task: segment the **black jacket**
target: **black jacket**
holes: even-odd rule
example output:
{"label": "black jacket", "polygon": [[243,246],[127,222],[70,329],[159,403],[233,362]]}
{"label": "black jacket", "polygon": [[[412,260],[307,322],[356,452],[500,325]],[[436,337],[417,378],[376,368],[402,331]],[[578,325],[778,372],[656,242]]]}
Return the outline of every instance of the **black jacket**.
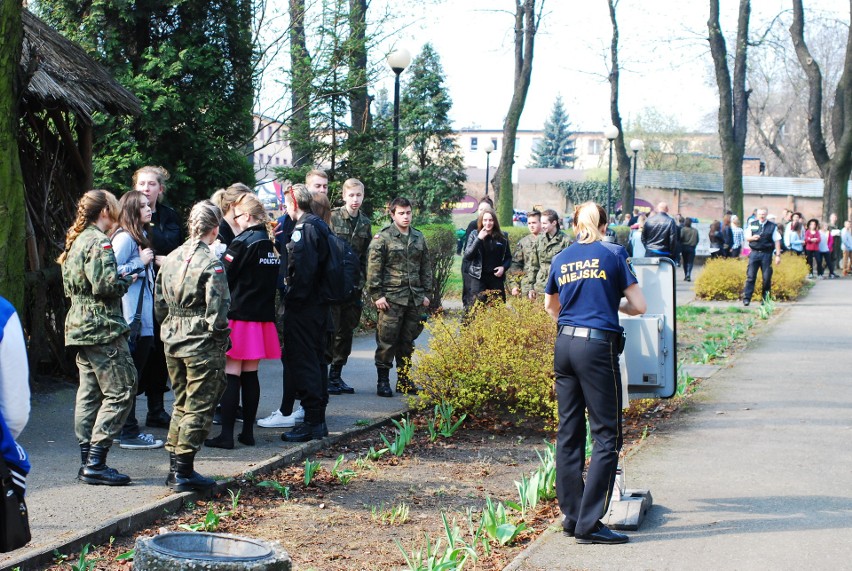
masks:
{"label": "black jacket", "polygon": [[284,294],[285,308],[290,309],[292,302],[298,302],[294,305],[311,306],[325,303],[319,293],[324,265],[329,254],[328,238],[330,230],[322,220],[313,214],[306,213],[296,222],[286,247],[287,269]]}
{"label": "black jacket", "polygon": [[675,220],[666,213],[659,212],[646,220],[642,233],[642,241],[645,246],[646,250],[652,250],[658,253],[673,254],[676,252],[679,239],[679,229]]}
{"label": "black jacket", "polygon": [[[477,231],[469,233],[464,253],[464,261],[468,262],[467,270],[467,274],[472,277],[478,279],[482,279],[483,261],[486,251],[490,254],[496,254],[497,258],[501,259],[501,264],[507,272],[511,264],[511,252],[510,252],[508,235],[504,231],[502,240],[494,240],[490,235],[484,240],[480,240]],[[498,251],[502,249],[502,254]]]}
{"label": "black jacket", "polygon": [[181,220],[176,211],[170,207],[163,204],[159,203],[156,211],[152,213],[152,217],[149,229],[148,236],[151,242],[155,255],[167,255],[183,243],[182,224]]}
{"label": "black jacket", "polygon": [[246,229],[233,240],[224,254],[222,260],[226,270],[231,296],[231,302],[228,318],[241,321],[262,322],[275,322],[275,292],[280,260],[273,247],[273,243],[269,238],[266,228],[261,224]]}

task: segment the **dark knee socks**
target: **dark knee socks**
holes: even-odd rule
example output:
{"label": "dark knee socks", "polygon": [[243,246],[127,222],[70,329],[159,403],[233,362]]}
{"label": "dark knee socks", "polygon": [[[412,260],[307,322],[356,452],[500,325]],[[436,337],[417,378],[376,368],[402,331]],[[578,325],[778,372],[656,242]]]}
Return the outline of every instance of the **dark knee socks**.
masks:
{"label": "dark knee socks", "polygon": [[250,371],[241,373],[240,380],[242,395],[243,417],[243,428],[241,433],[238,438],[243,444],[254,445],[253,428],[256,418],[259,403],[260,389],[258,375],[258,371]]}
{"label": "dark knee socks", "polygon": [[225,447],[229,444],[233,448],[233,434],[237,409],[240,399],[240,377],[236,375],[226,374],[227,385],[220,401],[221,409],[221,423],[222,428],[219,436],[208,441],[208,445]]}

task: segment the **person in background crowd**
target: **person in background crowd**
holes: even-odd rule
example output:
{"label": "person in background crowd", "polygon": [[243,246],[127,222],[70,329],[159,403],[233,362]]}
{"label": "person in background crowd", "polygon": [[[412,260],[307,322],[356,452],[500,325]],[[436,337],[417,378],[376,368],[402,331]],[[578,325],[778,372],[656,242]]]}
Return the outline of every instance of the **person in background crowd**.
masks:
{"label": "person in background crowd", "polygon": [[509,278],[511,285],[511,295],[515,296],[522,295],[527,298],[529,292],[522,289],[522,285],[523,277],[529,269],[536,241],[541,232],[541,213],[535,209],[527,213],[527,226],[530,233],[519,240],[512,261],[509,271]]}
{"label": "person in background crowd", "polygon": [[[334,388],[331,387],[329,375],[329,367],[335,330],[333,318],[332,307],[329,305],[329,313],[325,338],[325,350],[321,356],[321,364],[322,384],[326,389],[328,395],[339,395],[343,392],[337,384]],[[330,224],[331,222],[331,206],[329,201],[327,195],[316,192],[311,192],[312,197],[310,206],[311,212],[327,226],[331,232]]]}
{"label": "person in background crowd", "polygon": [[157,277],[155,309],[157,320],[161,322],[168,369],[173,382],[175,401],[166,446],[170,461],[166,485],[176,492],[208,490],[215,485],[215,481],[195,472],[194,460],[210,430],[215,407],[225,388],[226,351],[230,344],[228,318],[230,295],[224,266],[210,248],[218,236],[222,212],[211,201],[202,201],[193,206],[188,219],[189,239],[166,258]]}
{"label": "person in background crowd", "polygon": [[742,251],[744,240],[744,232],[740,225],[738,216],[734,214],[735,215],[731,215],[729,231],[731,239],[730,249],[728,251],[728,256],[735,259],[739,257]]}
{"label": "person in background crowd", "polygon": [[[581,544],[616,544],[628,542],[628,536],[611,531],[600,520],[606,513],[615,481],[619,454],[623,441],[621,411],[624,405],[619,358],[624,346],[623,330],[616,314],[640,315],[646,311],[646,302],[623,246],[601,240],[606,227],[605,210],[589,201],[575,208],[576,242],[553,259],[545,289],[544,303],[547,313],[557,322],[558,330],[554,352],[555,386],[559,417],[556,446],[556,495],[563,515],[562,530]],[[586,454],[586,409],[588,413],[594,447],[584,482],[583,476]]]}
{"label": "person in background crowd", "polygon": [[[832,256],[834,237],[831,232],[829,224],[823,223],[819,231],[820,241],[818,245],[820,258],[822,267],[828,269],[829,273],[829,279],[835,279],[838,277],[834,271]],[[822,268],[819,274],[819,278],[824,279]]]}
{"label": "person in background crowd", "polygon": [[721,222],[715,219],[710,225],[708,234],[710,243],[710,247],[709,250],[711,258],[723,257],[723,252],[724,240],[721,229]]}
{"label": "person in background crowd", "polygon": [[528,273],[525,274],[522,289],[528,290],[528,298],[534,300],[543,293],[552,258],[571,244],[570,238],[562,232],[558,214],[553,209],[548,209],[542,212],[542,232],[536,242],[536,246],[533,250]]}
{"label": "person in background crowd", "polygon": [[324,222],[311,212],[312,194],[304,185],[293,185],[285,194],[287,214],[295,223],[290,240],[286,244],[286,269],[283,297],[283,312],[281,324],[285,374],[285,393],[281,411],[285,417],[296,416],[292,409],[296,397],[300,398],[304,412],[303,423],[280,436],[285,442],[304,442],[327,437],[326,410],[328,401],[327,374],[322,371],[330,322],[329,309],[321,295],[322,271],[329,255],[328,237],[331,231]]}
{"label": "person in background crowd", "polygon": [[645,247],[647,257],[667,257],[671,259],[678,249],[678,238],[679,230],[676,222],[668,213],[668,203],[660,202],[657,206],[657,212],[647,219],[642,231],[642,241]]}
{"label": "person in background crowd", "polygon": [[351,394],[356,391],[342,379],[342,371],[352,351],[353,334],[359,323],[363,306],[362,293],[366,280],[368,249],[373,234],[370,219],[360,211],[365,197],[364,185],[358,179],[350,178],[343,183],[342,190],[344,205],[332,211],[330,226],[332,231],[339,237],[347,241],[355,254],[359,256],[360,266],[358,292],[353,301],[345,304],[332,306],[331,310],[334,329],[333,341],[331,349],[331,366],[329,372],[329,394]]}
{"label": "person in background crowd", "polygon": [[645,257],[645,247],[642,241],[642,230],[646,222],[646,217],[644,214],[640,214],[635,227],[632,227],[628,238],[632,257],[635,258]]}
{"label": "person in background crowd", "polygon": [[19,317],[11,303],[0,296],[0,419],[8,431],[9,439],[4,432],[0,446],[0,450],[12,476],[12,483],[22,497],[26,493],[26,477],[31,467],[27,454],[15,441],[21,434],[29,419],[31,407],[30,399],[29,372],[25,338]]}
{"label": "person in background crowd", "polygon": [[[146,364],[153,347],[154,339],[153,291],[154,287],[154,271],[151,265],[154,255],[147,237],[147,229],[151,219],[151,208],[147,197],[139,191],[128,191],[120,200],[119,228],[112,238],[119,275],[133,275],[133,282],[128,291],[121,299],[124,320],[130,325],[134,320],[135,316],[139,310],[140,326],[139,337],[130,349],[138,378]],[[163,440],[153,438],[153,434],[141,432],[136,416],[136,395],[134,394],[129,412],[120,436],[120,447],[124,449],[155,449],[163,446]]]}
{"label": "person in background crowd", "polygon": [[508,235],[500,230],[495,210],[487,209],[479,214],[477,227],[479,233],[474,233],[469,236],[464,255],[469,262],[468,270],[470,278],[470,295],[474,297],[474,301],[486,302],[489,295],[496,293],[505,303],[505,273],[508,269],[512,261]]}
{"label": "person in background crowd", "polygon": [[721,257],[731,257],[731,252],[733,241],[733,233],[731,227],[731,220],[732,214],[724,214],[720,231],[722,235],[723,242],[722,246]]}
{"label": "person in background crowd", "polygon": [[240,227],[234,219],[234,214],[233,205],[241,198],[243,194],[251,193],[251,189],[244,184],[239,182],[231,185],[225,189],[218,189],[211,197],[211,202],[219,208],[222,214],[217,241],[213,246],[218,246],[217,249],[221,249],[221,252],[216,252],[218,256],[221,256],[233,240],[241,231]]}
{"label": "person in background crowd", "polygon": [[805,244],[804,237],[804,229],[802,221],[793,219],[790,223],[785,231],[785,237],[788,249],[798,255],[804,255],[804,248]]}
{"label": "person in background crowd", "polygon": [[829,220],[827,229],[831,237],[831,245],[829,253],[829,267],[834,278],[836,278],[835,270],[839,268],[841,256],[841,242],[840,238],[841,230],[838,225],[838,215],[832,212],[829,216]]}
{"label": "person in background crowd", "polygon": [[760,269],[762,276],[762,296],[765,301],[771,294],[772,266],[773,258],[776,265],[781,262],[781,236],[775,224],[767,219],[767,211],[765,207],[757,208],[757,218],[752,221],[744,237],[750,248],[745,286],[743,294],[743,305],[749,306],[753,294],[757,275],[757,270]]}
{"label": "person in background crowd", "polygon": [[131,478],[106,465],[107,454],[125,422],[135,392],[136,372],[125,334],[130,330],[121,311],[121,299],[132,282],[132,277],[119,275],[111,241],[108,237],[118,221],[119,205],[113,194],[103,190],[90,190],[83,195],[78,203],[76,219],[66,234],[65,249],[56,261],[61,265],[64,292],[72,301],[65,322],[65,345],[77,350],[76,362],[80,374],[75,409],[75,432],[80,447],[82,464],[77,477],[84,483],[96,485],[128,485]]}
{"label": "person in background crowd", "polygon": [[227,449],[234,448],[233,433],[238,403],[243,399],[243,428],[236,440],[247,446],[255,446],[253,431],[260,395],[260,387],[257,373],[260,359],[281,359],[280,344],[275,326],[275,293],[280,261],[274,247],[271,223],[261,202],[252,194],[244,194],[234,205],[234,218],[243,230],[231,243],[222,258],[226,272],[231,298],[228,316],[231,333],[231,349],[227,352],[226,375],[227,384],[221,402],[222,429],[219,436],[205,441],[206,446]]}
{"label": "person in background crowd", "polygon": [[390,202],[389,211],[392,222],[375,235],[369,247],[366,288],[378,311],[375,360],[377,372],[377,396],[392,397],[388,373],[396,361],[397,373],[396,392],[405,394],[414,393],[417,389],[408,379],[408,369],[415,341],[423,330],[425,317],[424,313],[430,302],[427,294],[432,291],[433,279],[427,243],[422,233],[411,226],[412,214],[411,202],[407,198],[397,197]]}
{"label": "person in background crowd", "polygon": [[814,262],[816,262],[816,268],[819,276],[823,274],[822,261],[819,251],[819,246],[821,238],[819,231],[819,221],[815,219],[810,219],[807,223],[807,228],[804,233],[805,251],[810,272],[808,278],[815,278],[815,267]]}
{"label": "person in background crowd", "polygon": [[852,221],[848,220],[844,222],[844,227],[841,233],[842,267],[842,275],[847,277],[852,269]]}
{"label": "person in background crowd", "polygon": [[316,192],[328,195],[328,176],[324,170],[313,169],[306,174],[305,185],[310,192]]}
{"label": "person in background crowd", "polygon": [[695,253],[699,238],[698,231],[692,227],[692,219],[688,217],[684,219],[684,224],[680,231],[679,241],[682,249],[682,266],[684,273],[684,281],[691,281],[691,275],[694,265]]}
{"label": "person in background crowd", "polygon": [[[135,172],[132,180],[134,189],[146,195],[152,210],[151,222],[148,228],[148,236],[154,255],[154,270],[160,267],[166,256],[183,242],[182,222],[176,211],[163,203],[162,197],[166,192],[166,182],[169,178],[169,173],[161,166],[145,166]],[[159,330],[159,323],[154,323],[154,347],[140,376],[138,390],[140,394],[144,392],[147,398],[148,410],[145,423],[147,427],[168,428],[170,424],[170,418],[164,407],[164,393],[168,391],[168,372],[166,367],[164,349]]]}
{"label": "person in background crowd", "polygon": [[638,207],[634,207],[632,216],[631,217],[629,221],[628,225],[632,227],[636,224],[638,223],[639,216],[643,213],[641,211]]}
{"label": "person in background crowd", "polygon": [[[469,262],[463,258],[461,264],[462,284],[463,282],[462,295],[462,302],[466,312],[472,303],[470,293],[470,276],[468,271],[469,267]],[[490,198],[486,197],[479,202],[477,210],[477,218],[471,221],[466,229],[463,243],[466,245],[471,234],[478,232],[477,227],[479,214],[484,210],[494,208],[493,202]]]}

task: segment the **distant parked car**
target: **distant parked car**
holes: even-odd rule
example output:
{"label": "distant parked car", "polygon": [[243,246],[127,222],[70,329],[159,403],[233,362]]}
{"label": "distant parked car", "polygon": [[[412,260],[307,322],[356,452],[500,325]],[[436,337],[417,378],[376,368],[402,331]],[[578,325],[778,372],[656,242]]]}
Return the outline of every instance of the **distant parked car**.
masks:
{"label": "distant parked car", "polygon": [[527,222],[527,214],[526,210],[513,209],[513,226],[526,226]]}

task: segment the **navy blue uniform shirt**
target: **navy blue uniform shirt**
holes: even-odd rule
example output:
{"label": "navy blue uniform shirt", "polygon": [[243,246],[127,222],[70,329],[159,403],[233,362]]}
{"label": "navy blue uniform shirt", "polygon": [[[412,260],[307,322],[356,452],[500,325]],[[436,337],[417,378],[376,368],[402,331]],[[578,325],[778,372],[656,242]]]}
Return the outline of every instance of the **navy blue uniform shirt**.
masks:
{"label": "navy blue uniform shirt", "polygon": [[629,264],[626,250],[618,244],[598,241],[588,244],[574,243],[553,258],[545,290],[547,294],[558,294],[561,308],[557,324],[578,327],[585,327],[622,333],[618,318],[618,309],[624,290],[638,281]]}

